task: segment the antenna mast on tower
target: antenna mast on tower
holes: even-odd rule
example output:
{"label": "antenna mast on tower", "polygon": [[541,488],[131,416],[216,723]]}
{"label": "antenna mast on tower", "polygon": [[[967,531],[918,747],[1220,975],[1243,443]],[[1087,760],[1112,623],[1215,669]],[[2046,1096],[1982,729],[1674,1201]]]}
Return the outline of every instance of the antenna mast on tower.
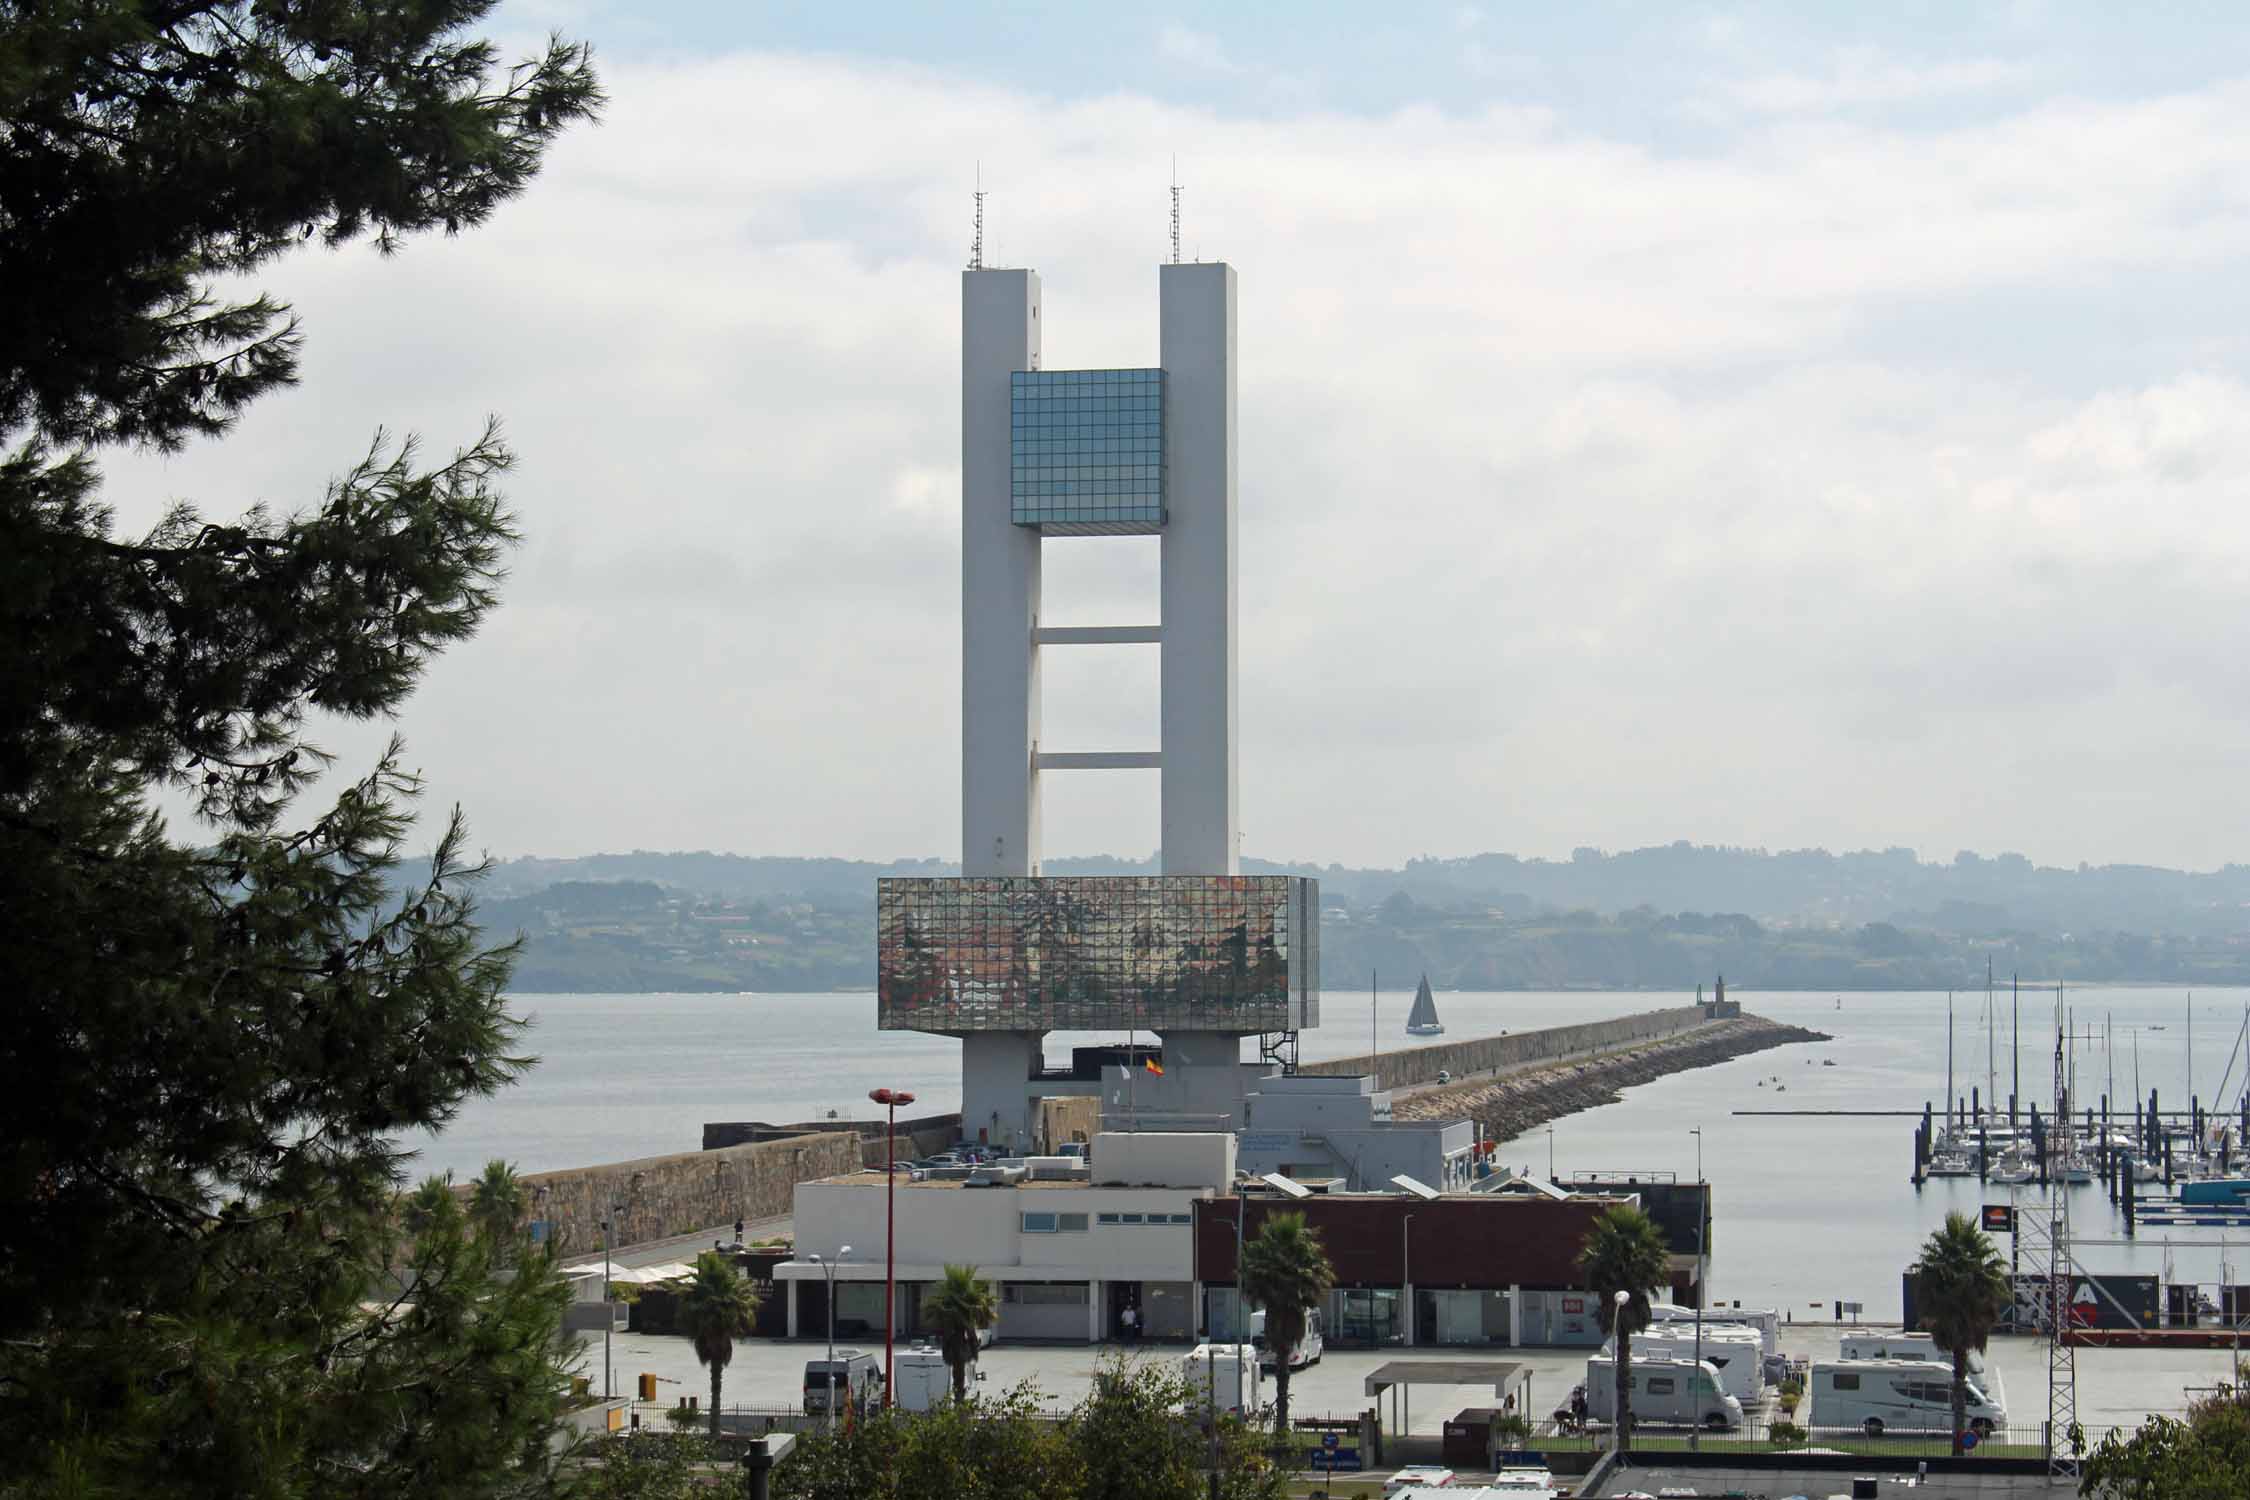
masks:
{"label": "antenna mast on tower", "polygon": [[1172,159],[1172,169],[1170,191],[1170,237],[1171,263],[1178,264],[1181,259],[1181,198],[1182,188],[1178,180],[1176,153]]}
{"label": "antenna mast on tower", "polygon": [[977,165],[976,188],[973,194],[974,202],[974,232],[969,268],[974,269],[984,269],[984,206],[985,192],[981,186],[981,161]]}

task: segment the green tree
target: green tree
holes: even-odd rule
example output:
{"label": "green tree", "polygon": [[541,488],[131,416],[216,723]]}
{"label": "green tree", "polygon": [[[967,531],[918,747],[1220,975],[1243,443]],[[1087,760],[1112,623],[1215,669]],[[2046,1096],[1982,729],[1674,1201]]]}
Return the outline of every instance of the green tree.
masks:
{"label": "green tree", "polygon": [[1665,1241],[1654,1222],[1635,1205],[1619,1204],[1597,1217],[1582,1243],[1578,1262],[1596,1299],[1601,1329],[1613,1337],[1615,1349],[1616,1447],[1621,1454],[1629,1449],[1631,1426],[1630,1391],[1630,1338],[1651,1323],[1649,1292],[1668,1283],[1669,1257]]}
{"label": "green tree", "polygon": [[[309,713],[364,719],[396,712],[435,653],[472,633],[491,606],[512,528],[496,483],[513,458],[491,429],[447,463],[381,436],[303,512],[210,520],[179,504],[145,537],[115,536],[93,451],[123,441],[167,450],[220,433],[249,402],[294,380],[302,332],[283,304],[221,293],[309,237],[395,249],[413,234],[475,225],[531,179],[550,140],[600,102],[585,48],[559,40],[511,71],[472,32],[491,0],[0,0],[0,986],[11,1005],[0,1070],[0,1489],[102,1494],[316,1493],[488,1495],[547,1488],[553,1474],[566,1349],[557,1331],[565,1296],[550,1262],[481,1235],[442,1188],[399,1205],[403,1136],[436,1127],[528,1066],[501,998],[513,950],[485,946],[474,923],[458,812],[437,840],[427,877],[399,896],[388,890],[418,785],[394,747],[307,817],[297,802],[329,760],[306,736]],[[169,787],[200,823],[176,839],[150,802]]]}
{"label": "green tree", "polygon": [[724,1371],[732,1357],[735,1339],[753,1332],[760,1299],[754,1284],[719,1251],[704,1251],[698,1255],[693,1276],[682,1286],[678,1300],[677,1325],[690,1337],[698,1361],[710,1368],[710,1436],[715,1439],[719,1436],[721,1390]]}
{"label": "green tree", "polygon": [[469,1210],[472,1219],[497,1240],[506,1241],[514,1238],[524,1217],[526,1206],[526,1194],[511,1164],[501,1160],[489,1161],[471,1191]]}
{"label": "green tree", "polygon": [[1240,1293],[1250,1304],[1264,1309],[1267,1352],[1275,1362],[1275,1429],[1277,1436],[1287,1436],[1291,1358],[1304,1340],[1310,1313],[1321,1305],[1336,1279],[1317,1232],[1308,1227],[1303,1212],[1284,1211],[1268,1214],[1244,1248],[1238,1278]]}
{"label": "green tree", "polygon": [[775,1476],[775,1493],[783,1500],[917,1500],[924,1496],[960,1497],[964,1500],[1049,1500],[1081,1494],[1083,1477],[1079,1454],[1062,1430],[1039,1413],[1037,1392],[1024,1383],[995,1399],[948,1403],[918,1416],[888,1407],[831,1430],[807,1434]]}
{"label": "green tree", "polygon": [[2013,1299],[2006,1264],[1986,1234],[1971,1218],[1955,1211],[1925,1242],[1915,1266],[1918,1319],[1940,1348],[1950,1351],[1952,1366],[1951,1397],[1952,1452],[1963,1452],[1969,1353],[1986,1349],[1989,1335]]}
{"label": "green tree", "polygon": [[2237,1500],[2250,1492],[2250,1393],[2238,1386],[2192,1404],[2185,1421],[2156,1415],[2128,1436],[2113,1429],[2085,1460],[2081,1478],[2081,1494],[2103,1500]]}
{"label": "green tree", "polygon": [[998,1311],[991,1285],[978,1277],[974,1266],[946,1264],[941,1281],[923,1298],[922,1320],[939,1334],[941,1351],[951,1371],[956,1401],[966,1399],[968,1366],[977,1358],[981,1332],[997,1323]]}

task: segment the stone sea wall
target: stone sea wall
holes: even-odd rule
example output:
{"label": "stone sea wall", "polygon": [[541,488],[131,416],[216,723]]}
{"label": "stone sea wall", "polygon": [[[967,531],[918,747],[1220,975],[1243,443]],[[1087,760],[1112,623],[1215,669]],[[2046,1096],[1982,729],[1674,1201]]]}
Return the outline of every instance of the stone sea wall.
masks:
{"label": "stone sea wall", "polygon": [[[1435,1083],[1441,1069],[1457,1076],[1523,1068],[1674,1036],[1719,1023],[1707,1021],[1702,1007],[1686,1006],[1594,1022],[1510,1033],[1506,1035],[1407,1047],[1381,1053],[1375,1066],[1381,1089],[1397,1089]],[[1301,1072],[1328,1075],[1360,1075],[1369,1071],[1366,1055],[1306,1065]]]}
{"label": "stone sea wall", "polygon": [[1401,1119],[1445,1120],[1468,1117],[1478,1121],[1480,1139],[1505,1141],[1569,1114],[1618,1101],[1621,1089],[1764,1050],[1799,1043],[1831,1040],[1826,1034],[1747,1015],[1589,1056],[1521,1067],[1493,1076],[1460,1078],[1448,1085],[1419,1089],[1394,1100],[1394,1117]]}
{"label": "stone sea wall", "polygon": [[566,1257],[601,1248],[600,1220],[617,1204],[615,1246],[638,1244],[730,1224],[738,1217],[753,1221],[787,1215],[793,1211],[793,1189],[798,1183],[858,1169],[862,1164],[861,1140],[856,1133],[830,1132],[525,1176],[522,1180],[532,1220],[545,1220]]}

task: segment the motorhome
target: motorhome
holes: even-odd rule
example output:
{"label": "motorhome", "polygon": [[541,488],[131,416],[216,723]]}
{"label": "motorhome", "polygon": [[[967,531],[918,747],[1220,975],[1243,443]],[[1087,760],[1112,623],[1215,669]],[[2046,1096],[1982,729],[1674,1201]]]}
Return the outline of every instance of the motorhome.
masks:
{"label": "motorhome", "polygon": [[1189,1391],[1188,1403],[1191,1416],[1216,1408],[1220,1413],[1248,1417],[1254,1415],[1262,1404],[1258,1352],[1248,1344],[1205,1344],[1200,1344],[1182,1358],[1181,1372]]}
{"label": "motorhome", "polygon": [[[1815,1431],[1861,1430],[1873,1437],[1887,1431],[1951,1431],[1951,1365],[1925,1360],[1840,1360],[1815,1362],[1810,1369],[1808,1427]],[[1970,1379],[1965,1415],[1969,1428],[1984,1436],[2008,1424],[2005,1409]]]}
{"label": "motorhome", "polygon": [[[1701,1319],[1706,1330],[1713,1326],[1744,1326],[1756,1329],[1760,1336],[1763,1355],[1771,1356],[1779,1353],[1780,1316],[1775,1310],[1713,1307],[1702,1310]],[[1652,1327],[1678,1324],[1692,1326],[1698,1317],[1696,1308],[1670,1303],[1659,1303],[1651,1306]]]}
{"label": "motorhome", "polygon": [[[1324,1350],[1322,1312],[1316,1308],[1307,1311],[1304,1335],[1291,1353],[1290,1364],[1292,1371],[1303,1368],[1320,1360]],[[1270,1373],[1275,1367],[1275,1361],[1268,1350],[1265,1336],[1266,1314],[1263,1309],[1253,1309],[1249,1320],[1252,1345],[1257,1349],[1261,1366]]]}
{"label": "motorhome", "polygon": [[[1628,1377],[1634,1423],[1705,1427],[1716,1431],[1737,1428],[1743,1423],[1743,1409],[1738,1399],[1721,1390],[1716,1369],[1706,1360],[1699,1366],[1686,1360],[1631,1359]],[[1603,1422],[1616,1421],[1616,1376],[1613,1358],[1598,1354],[1587,1362],[1585,1384],[1589,1418]]]}
{"label": "motorhome", "polygon": [[[1843,1361],[1894,1360],[1933,1361],[1947,1366],[1950,1381],[1951,1353],[1936,1345],[1933,1335],[1925,1332],[1898,1332],[1850,1334],[1840,1340],[1838,1359]],[[1971,1380],[1996,1404],[2005,1406],[2005,1394],[1998,1370],[1991,1367],[1982,1351],[1971,1349],[1968,1354],[1967,1372]]]}
{"label": "motorhome", "polygon": [[[1664,1329],[1650,1328],[1632,1339],[1632,1354],[1636,1364],[1643,1358],[1693,1361],[1699,1357],[1717,1370],[1722,1390],[1746,1404],[1754,1404],[1764,1392],[1764,1360],[1755,1331],[1740,1327],[1725,1329],[1705,1326],[1699,1343],[1692,1329],[1682,1330],[1676,1325],[1667,1325]],[[1614,1353],[1613,1345],[1604,1344],[1604,1353]]]}
{"label": "motorhome", "polygon": [[872,1352],[838,1348],[833,1359],[822,1357],[805,1362],[803,1399],[805,1413],[818,1415],[850,1409],[863,1411],[879,1399],[882,1377],[879,1361]]}

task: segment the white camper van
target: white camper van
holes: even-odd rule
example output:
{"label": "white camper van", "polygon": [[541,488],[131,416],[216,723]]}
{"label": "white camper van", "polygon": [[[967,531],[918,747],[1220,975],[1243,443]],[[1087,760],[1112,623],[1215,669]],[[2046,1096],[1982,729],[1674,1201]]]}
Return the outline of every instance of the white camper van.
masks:
{"label": "white camper van", "polygon": [[[1925,1332],[1878,1332],[1849,1335],[1840,1340],[1839,1359],[1844,1361],[1865,1360],[1900,1360],[1933,1361],[1947,1366],[1950,1381],[1951,1353],[1937,1346],[1932,1335]],[[2004,1406],[2006,1398],[1998,1371],[1989,1366],[1983,1352],[1972,1349],[1968,1352],[1967,1371],[1970,1379],[1993,1403]]]}
{"label": "white camper van", "polygon": [[[1756,1331],[1739,1327],[1727,1329],[1704,1327],[1699,1347],[1693,1329],[1667,1325],[1651,1328],[1634,1337],[1631,1348],[1635,1364],[1645,1357],[1662,1360],[1694,1361],[1698,1357],[1716,1369],[1721,1389],[1746,1404],[1754,1404],[1763,1393],[1764,1358]],[[1614,1344],[1604,1344],[1604,1353],[1614,1353]]]}
{"label": "white camper van", "polygon": [[1189,1390],[1187,1401],[1190,1416],[1200,1414],[1215,1406],[1220,1413],[1247,1417],[1255,1413],[1262,1403],[1258,1352],[1249,1344],[1205,1344],[1200,1344],[1182,1358],[1181,1372]]}
{"label": "white camper van", "polygon": [[[1744,1420],[1740,1401],[1720,1389],[1716,1370],[1707,1360],[1699,1366],[1685,1360],[1635,1358],[1631,1361],[1629,1373],[1631,1407],[1635,1424],[1699,1426],[1715,1430],[1737,1429]],[[1597,1355],[1587,1361],[1585,1385],[1589,1418],[1612,1423],[1616,1420],[1615,1363],[1611,1356]]]}
{"label": "white camper van", "polygon": [[806,1362],[804,1374],[804,1411],[809,1414],[841,1413],[848,1407],[863,1411],[880,1399],[882,1375],[878,1359],[873,1353],[851,1349],[837,1349],[833,1361],[817,1357]]}
{"label": "white camper van", "polygon": [[[1780,1316],[1775,1310],[1710,1307],[1702,1312],[1702,1322],[1707,1332],[1713,1326],[1748,1327],[1756,1330],[1760,1336],[1763,1354],[1769,1356],[1779,1354]],[[1697,1316],[1694,1308],[1671,1303],[1659,1303],[1651,1306],[1652,1328],[1674,1325],[1693,1326]]]}
{"label": "white camper van", "polygon": [[[1949,1432],[1951,1425],[1951,1365],[1922,1360],[1841,1360],[1813,1363],[1810,1373],[1808,1425],[1813,1431],[1859,1429],[1874,1437],[1888,1431]],[[1970,1379],[1965,1414],[1969,1427],[1983,1436],[2008,1424],[2005,1409]]]}

